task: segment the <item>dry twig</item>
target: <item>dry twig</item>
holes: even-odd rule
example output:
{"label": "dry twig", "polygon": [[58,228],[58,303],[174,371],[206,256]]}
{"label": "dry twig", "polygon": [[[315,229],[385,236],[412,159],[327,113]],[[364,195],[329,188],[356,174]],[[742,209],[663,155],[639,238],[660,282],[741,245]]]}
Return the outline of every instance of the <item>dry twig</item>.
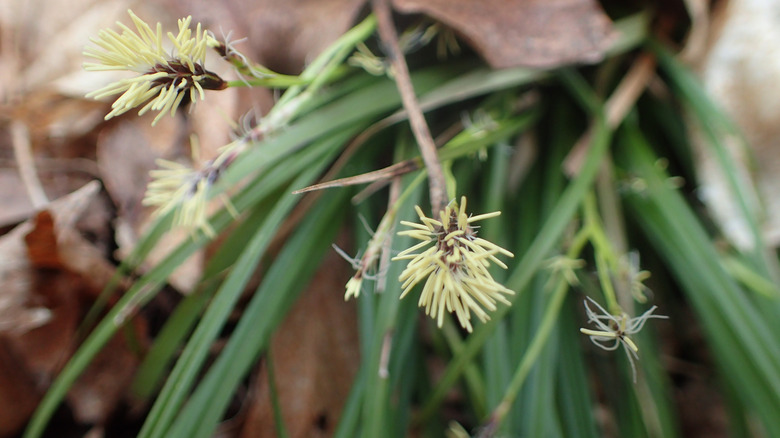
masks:
{"label": "dry twig", "polygon": [[11,133],[14,152],[20,175],[32,203],[36,209],[40,209],[47,205],[49,202],[42,185],[38,177],[31,148],[29,133],[26,126],[22,122],[16,121],[11,122]]}
{"label": "dry twig", "polygon": [[[646,53],[639,56],[605,104],[606,120],[607,126],[612,129],[616,128],[623,120],[647,86],[655,73],[655,56]],[[579,170],[590,147],[590,141],[592,130],[592,126],[580,139],[566,158],[563,165],[564,169],[568,175],[576,175]]]}
{"label": "dry twig", "polygon": [[438,159],[435,144],[415,94],[406,62],[398,42],[398,36],[392,18],[390,6],[387,0],[373,0],[373,10],[377,20],[377,28],[381,39],[388,53],[397,86],[402,99],[403,105],[409,116],[410,125],[421,152],[424,164],[428,172],[430,195],[433,217],[437,217],[439,212],[445,207],[445,181],[442,167]]}

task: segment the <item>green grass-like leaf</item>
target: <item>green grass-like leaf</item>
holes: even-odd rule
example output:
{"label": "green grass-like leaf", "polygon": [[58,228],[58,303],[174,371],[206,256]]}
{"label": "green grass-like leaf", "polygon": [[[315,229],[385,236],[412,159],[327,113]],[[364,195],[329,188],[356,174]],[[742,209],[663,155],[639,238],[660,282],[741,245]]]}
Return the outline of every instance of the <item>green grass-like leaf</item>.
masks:
{"label": "green grass-like leaf", "polygon": [[[491,70],[469,58],[449,59],[411,72],[415,89],[432,130],[446,139],[439,151],[451,196],[468,195],[470,213],[503,212],[480,226],[478,235],[515,252],[506,269],[491,273],[516,293],[510,307],[502,305],[469,335],[448,318],[442,331],[417,308],[416,294],[399,301],[401,263],[393,262],[374,273],[386,283],[366,278],[358,303],[359,370],[335,430],[335,437],[442,437],[453,417],[480,435],[515,436],[596,437],[612,434],[636,437],[680,437],[681,428],[663,342],[687,324],[700,324],[717,373],[715,387],[722,393],[734,436],[780,436],[780,347],[774,338],[780,326],[777,258],[761,235],[761,205],[729,155],[724,135],[740,143],[740,133],[708,97],[694,75],[657,42],[646,43],[651,13],[643,11],[616,22],[617,36],[600,65],[551,71],[523,68]],[[307,213],[287,223],[300,198],[290,192],[313,183],[356,136],[364,133],[339,162],[346,176],[364,173],[408,159],[419,169],[402,176],[397,219],[416,220],[413,204],[425,208],[424,167],[405,123],[406,115],[392,77],[374,77],[348,66],[344,60],[375,31],[376,22],[370,15],[309,64],[301,75],[268,80],[289,87],[266,117],[280,125],[249,147],[220,177],[216,193],[230,193],[238,218],[223,208],[209,222],[225,238],[212,248],[197,289],[178,304],[144,358],[133,383],[132,394],[143,401],[155,400],[140,432],[141,437],[212,437],[245,379],[263,360],[270,361],[269,341],[317,269],[339,229],[354,228],[356,253],[365,248],[370,236],[359,225],[361,215],[371,224],[382,220],[384,192],[356,206],[348,202],[349,188],[333,188],[317,193]],[[138,279],[97,324],[51,386],[28,425],[25,437],[40,437],[60,402],[97,353],[166,283],[173,270],[210,241],[198,233]],[[655,320],[632,339],[639,347],[636,384],[624,351],[602,353],[581,334],[583,293],[606,305],[610,312],[637,315],[640,307],[617,286],[616,258],[636,248],[653,272],[651,297],[671,320]],[[687,178],[694,168],[687,129],[698,128],[728,183],[756,245],[742,250],[724,245],[703,209],[670,183],[657,159],[660,151],[673,152],[671,167]],[[606,126],[603,100],[638,49],[657,56],[660,75],[670,86],[671,98],[647,92],[617,129]],[[120,267],[117,279],[138,268],[170,225],[170,217],[161,217]],[[264,274],[221,351],[213,356],[214,345],[256,269]],[[550,257],[562,254],[587,262],[577,273],[580,285],[570,284],[545,265]],[[584,159],[576,175],[565,175],[562,164],[584,132],[590,133]],[[275,434],[285,436],[287,429],[269,367]],[[532,166],[519,178],[516,155],[528,151],[520,137],[537,146]],[[82,325],[92,327],[115,289],[108,287]],[[391,256],[408,247],[410,238],[393,234]],[[684,312],[666,305],[691,305],[695,321],[679,321]],[[608,410],[606,424],[593,416],[595,410]],[[271,242],[279,253],[267,254]],[[652,144],[660,138],[673,145]]]}
{"label": "green grass-like leaf", "polygon": [[703,324],[723,377],[731,381],[742,401],[760,415],[768,431],[780,431],[780,425],[774,407],[780,405],[780,349],[767,328],[769,324],[724,269],[717,256],[717,251],[691,209],[665,182],[667,177],[654,166],[655,159],[638,131],[634,128],[625,132],[622,137],[621,162],[625,162],[626,170],[642,178],[647,184],[647,189],[637,193],[629,193],[626,200],[633,214],[648,236],[648,240],[655,245],[686,292]]}
{"label": "green grass-like leaf", "polygon": [[[265,275],[265,279],[253,296],[225,348],[175,420],[166,436],[177,437],[211,436],[235,389],[268,344],[271,335],[297,297],[300,291],[316,269],[324,251],[328,249],[337,228],[330,225],[338,223],[343,214],[345,197],[343,192],[330,194],[322,198],[314,208],[319,213],[307,217],[281,251]],[[307,257],[299,256],[307,253]]]}

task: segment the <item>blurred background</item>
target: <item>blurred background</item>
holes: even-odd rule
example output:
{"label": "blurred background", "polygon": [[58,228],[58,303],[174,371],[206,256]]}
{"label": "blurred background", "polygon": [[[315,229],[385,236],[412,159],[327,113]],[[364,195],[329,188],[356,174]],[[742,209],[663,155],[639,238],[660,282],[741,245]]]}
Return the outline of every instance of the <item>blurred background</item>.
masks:
{"label": "blurred background", "polygon": [[[406,54],[413,73],[439,68],[443,73],[418,87],[435,138],[451,138],[447,127],[472,128],[484,113],[498,122],[534,110],[534,122],[485,146],[490,151],[461,158],[453,170],[474,214],[502,209],[501,222],[485,221],[483,229],[515,254],[505,276],[520,298],[479,336],[451,327],[440,332],[409,297],[385,333],[380,323],[387,312],[371,281],[359,299],[346,302],[342,294],[353,267],[328,246],[333,242],[354,256],[371,237],[361,222],[375,229],[388,205],[386,192],[356,206],[343,195],[327,195],[348,217],[334,215],[318,249],[296,254],[312,267],[248,352],[246,368],[224,371],[237,375],[223,403],[202,408],[216,413],[214,423],[197,433],[219,437],[316,436],[423,436],[637,436],[670,437],[780,436],[772,411],[780,409],[777,245],[780,241],[780,157],[774,149],[780,138],[780,2],[768,0],[621,2],[587,0],[437,1],[393,0],[399,32],[438,22],[439,38],[424,40]],[[355,0],[246,1],[6,0],[0,2],[0,437],[21,436],[44,397],[53,397],[50,418],[41,417],[43,436],[138,436],[175,362],[198,344],[206,356],[190,369],[192,387],[182,400],[202,400],[193,395],[236,331],[255,292],[272,275],[274,263],[296,240],[302,219],[326,211],[315,194],[287,214],[218,326],[215,339],[190,338],[235,260],[255,231],[255,209],[271,209],[295,187],[282,186],[243,212],[212,241],[202,241],[184,257],[170,257],[194,238],[185,230],[160,231],[152,210],[141,204],[156,158],[191,163],[190,138],[197,137],[200,163],[211,160],[235,135],[267,114],[284,90],[232,86],[151,126],[154,115],[133,112],[105,121],[111,102],[86,99],[83,95],[127,75],[123,72],[87,72],[82,51],[100,30],[130,23],[127,10],[170,31],[188,14],[253,61],[280,73],[297,75],[341,35],[372,12],[370,4]],[[633,383],[623,352],[606,353],[595,348],[576,328],[585,326],[583,293],[598,300],[599,282],[619,274],[599,275],[592,247],[578,256],[587,260],[542,353],[496,431],[490,417],[527,353],[551,299],[542,260],[564,252],[577,224],[574,203],[567,219],[524,281],[524,254],[540,234],[565,189],[572,187],[599,137],[595,122],[603,114],[613,151],[587,186],[596,191],[605,226],[616,247],[641,253],[640,269],[650,270],[648,305],[623,308],[636,317],[654,303],[670,321],[652,320],[639,348],[639,383]],[[357,120],[346,128],[375,133],[337,176],[350,176],[384,167],[412,155],[407,122],[379,122],[402,108],[399,101],[369,113],[369,121],[332,111],[324,123]],[[375,76],[348,62],[349,73],[326,88],[320,106],[366,90],[365,108],[372,108],[370,87],[393,80],[386,70]],[[391,379],[373,381],[384,334],[396,334]],[[78,377],[51,393],[52,383],[84,345],[90,353],[74,366]],[[208,69],[231,81],[240,77],[215,51],[207,59]],[[108,313],[127,290],[155,283],[118,313]],[[280,136],[293,135],[315,116],[315,108],[292,121]],[[386,65],[382,44],[372,38],[365,47]],[[588,103],[575,91],[580,81],[596,97]],[[159,428],[160,436],[178,436],[180,429]],[[94,333],[104,333],[102,343],[84,343]],[[340,155],[355,133],[337,143]],[[329,189],[355,196],[358,188]],[[320,141],[336,134],[322,130]],[[224,211],[215,201],[208,211]]]}

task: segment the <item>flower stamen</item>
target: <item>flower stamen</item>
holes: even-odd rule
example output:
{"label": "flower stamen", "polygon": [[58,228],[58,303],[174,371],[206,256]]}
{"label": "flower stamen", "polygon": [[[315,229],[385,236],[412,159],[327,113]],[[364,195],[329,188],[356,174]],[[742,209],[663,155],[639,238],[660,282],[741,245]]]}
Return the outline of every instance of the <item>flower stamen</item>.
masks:
{"label": "flower stamen", "polygon": [[614,351],[622,344],[632,369],[633,381],[636,382],[636,367],[633,360],[638,360],[638,347],[630,336],[637,334],[643,327],[647,320],[652,318],[669,319],[664,315],[652,315],[658,306],[654,306],[638,317],[630,318],[625,312],[618,316],[612,315],[590,297],[585,298],[597,307],[601,314],[596,314],[588,305],[587,301],[583,301],[589,323],[595,324],[599,330],[594,330],[583,328],[579,329],[582,333],[588,336],[593,344],[606,351]]}
{"label": "flower stamen", "polygon": [[85,69],[94,71],[127,70],[141,75],[120,80],[95,91],[88,93],[86,97],[98,99],[117,94],[122,94],[112,105],[112,111],[105,116],[106,120],[142,105],[139,116],[150,110],[160,111],[151,124],[156,124],[166,112],[173,115],[180,105],[204,99],[204,90],[220,90],[227,87],[227,83],[217,75],[205,69],[204,65],[207,48],[218,44],[212,35],[197,24],[194,37],[190,28],[191,17],[178,20],[179,30],[178,36],[170,32],[166,35],[175,48],[169,55],[163,48],[162,24],[158,23],[155,31],[146,23],[129,10],[127,10],[136,27],[136,31],[118,22],[123,34],[110,30],[102,30],[97,38],[90,40],[98,47],[87,47],[83,54],[98,61],[83,64]]}
{"label": "flower stamen", "polygon": [[422,241],[398,254],[393,260],[411,260],[398,279],[402,284],[402,298],[409,294],[417,283],[426,280],[418,303],[432,319],[436,319],[438,327],[442,327],[445,310],[456,315],[460,324],[468,331],[472,332],[471,315],[472,311],[483,323],[489,319],[488,311],[495,311],[497,302],[511,304],[503,295],[513,295],[514,291],[508,289],[494,280],[488,269],[492,262],[505,269],[508,267],[495,256],[499,254],[513,258],[512,253],[488,241],[477,237],[477,229],[471,224],[480,220],[498,216],[500,211],[469,217],[466,212],[466,198],[462,196],[460,205],[454,201],[441,212],[439,219],[427,218],[419,207],[415,207],[421,223],[401,221],[401,224],[412,228],[398,233]]}

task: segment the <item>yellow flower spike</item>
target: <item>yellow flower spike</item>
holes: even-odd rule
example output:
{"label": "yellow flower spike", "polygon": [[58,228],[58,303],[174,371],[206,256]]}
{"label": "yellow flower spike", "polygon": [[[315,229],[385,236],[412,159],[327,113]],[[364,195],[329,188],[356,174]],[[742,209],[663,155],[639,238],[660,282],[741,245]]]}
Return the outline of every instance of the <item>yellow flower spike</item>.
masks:
{"label": "yellow flower spike", "polygon": [[[215,231],[208,222],[207,213],[207,207],[213,185],[218,181],[222,173],[232,162],[240,151],[238,147],[224,148],[222,153],[216,158],[195,169],[180,163],[161,159],[156,160],[159,169],[150,171],[151,181],[147,186],[147,191],[141,204],[156,207],[155,215],[159,216],[174,211],[173,226],[187,229],[191,231],[200,230],[207,236],[211,238],[215,237]],[[238,213],[226,197],[222,197],[223,202],[230,213],[235,217]],[[197,162],[198,150],[197,142],[193,138],[192,142],[193,162]]]}
{"label": "yellow flower spike", "polygon": [[[419,282],[426,280],[417,305],[425,308],[425,313],[437,321],[437,326],[442,327],[445,310],[456,315],[460,324],[468,331],[472,331],[471,317],[472,311],[483,323],[490,318],[488,311],[495,311],[497,302],[511,304],[503,295],[514,295],[513,291],[496,282],[488,271],[491,261],[506,270],[506,265],[497,258],[498,254],[513,257],[512,253],[492,243],[477,237],[477,231],[471,224],[480,220],[498,216],[501,212],[496,212],[469,217],[466,212],[466,198],[462,196],[460,204],[453,201],[439,215],[439,220],[426,217],[419,207],[414,207],[422,224],[401,221],[402,225],[412,228],[398,233],[422,241],[398,254],[393,260],[410,260],[406,268],[399,277],[403,290],[400,298],[405,297]],[[415,253],[431,245],[421,253]]]}
{"label": "yellow flower spike", "polygon": [[346,302],[352,297],[357,298],[360,293],[362,285],[362,279],[363,281],[362,275],[355,275],[347,282],[346,286],[346,290],[344,298]]}
{"label": "yellow flower spike", "polygon": [[214,237],[214,231],[208,223],[206,212],[206,207],[210,185],[202,172],[172,161],[158,159],[156,162],[160,169],[150,171],[150,175],[153,179],[148,185],[145,197],[142,201],[143,205],[156,206],[155,216],[175,211],[172,225],[192,230],[200,229],[209,237]]}
{"label": "yellow flower spike", "polygon": [[175,48],[169,54],[163,47],[162,25],[158,23],[155,31],[132,12],[127,10],[135,26],[135,31],[123,24],[117,23],[122,31],[121,35],[113,30],[104,30],[91,40],[96,47],[85,47],[84,55],[97,61],[84,63],[84,69],[92,71],[127,70],[140,75],[115,82],[95,91],[88,93],[85,97],[99,99],[121,93],[112,106],[112,111],[105,116],[106,120],[143,105],[139,116],[150,110],[160,111],[151,124],[155,124],[167,113],[173,115],[186,97],[193,102],[204,99],[203,89],[218,90],[226,88],[228,84],[218,76],[204,68],[206,49],[219,44],[212,35],[197,24],[194,38],[190,29],[191,17],[178,20],[179,30],[177,36],[170,32],[166,35]]}

